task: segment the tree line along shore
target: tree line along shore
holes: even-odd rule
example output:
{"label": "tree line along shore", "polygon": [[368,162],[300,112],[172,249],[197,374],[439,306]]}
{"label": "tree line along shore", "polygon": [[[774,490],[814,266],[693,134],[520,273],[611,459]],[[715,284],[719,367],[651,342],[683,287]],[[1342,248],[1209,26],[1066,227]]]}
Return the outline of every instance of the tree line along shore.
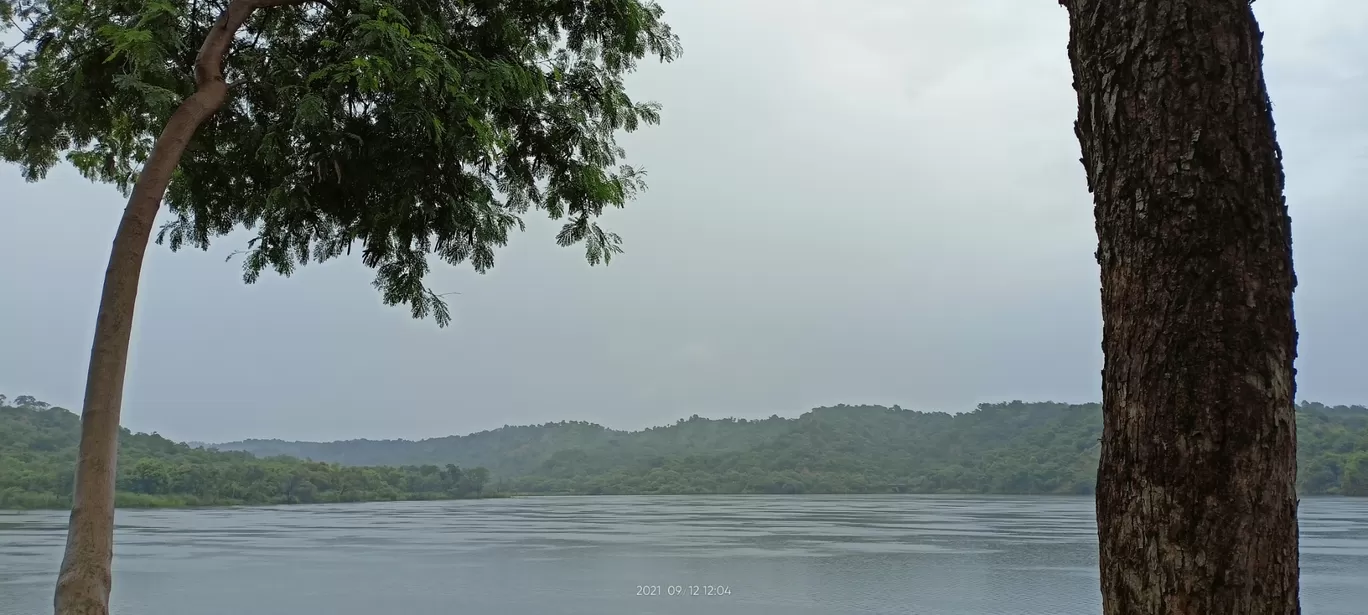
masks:
{"label": "tree line along shore", "polygon": [[[156,434],[121,432],[117,504],[123,507],[258,505],[474,498],[506,495],[831,493],[1091,494],[1094,489],[1102,424],[1100,405],[1014,402],[984,405],[965,413],[922,412],[877,406],[839,406],[814,409],[796,418],[710,419],[694,416],[670,425],[630,432],[579,421],[507,427],[473,434],[421,440],[354,440],[324,443],[257,440],[198,446],[175,442]],[[76,413],[24,396],[0,402],[0,509],[69,508],[80,425]],[[1368,408],[1303,402],[1297,409],[1299,460],[1298,488],[1301,495],[1368,496]]]}

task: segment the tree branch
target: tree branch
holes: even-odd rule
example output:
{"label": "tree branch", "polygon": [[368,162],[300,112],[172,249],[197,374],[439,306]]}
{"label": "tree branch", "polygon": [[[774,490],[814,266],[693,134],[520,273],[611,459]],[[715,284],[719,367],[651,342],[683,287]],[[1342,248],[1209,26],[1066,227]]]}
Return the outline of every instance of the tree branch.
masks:
{"label": "tree branch", "polygon": [[31,29],[25,31],[12,17],[7,20],[14,29],[19,30],[24,33],[20,40],[16,42],[0,53],[0,59],[7,58],[22,45],[31,42],[35,40],[40,29],[36,21],[29,24]]}

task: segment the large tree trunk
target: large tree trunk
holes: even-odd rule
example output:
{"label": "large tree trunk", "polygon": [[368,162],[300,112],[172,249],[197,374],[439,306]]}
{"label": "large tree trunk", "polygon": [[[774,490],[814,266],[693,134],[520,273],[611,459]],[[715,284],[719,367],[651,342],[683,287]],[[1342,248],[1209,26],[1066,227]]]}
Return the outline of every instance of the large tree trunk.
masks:
{"label": "large tree trunk", "polygon": [[277,0],[232,0],[211,29],[198,53],[195,68],[196,92],[185,100],[168,120],[135,184],[114,239],[101,297],[83,402],[81,438],[67,542],[54,597],[56,615],[107,615],[112,581],[115,479],[121,404],[130,337],[143,258],[160,204],[178,162],[198,127],[222,105],[229,91],[222,74],[222,61],[236,32],[256,8],[291,3]]}
{"label": "large tree trunk", "polygon": [[1298,536],[1295,474],[1293,266],[1281,160],[1262,72],[1261,35],[1247,0],[1062,0],[1071,21],[1070,53],[1080,109],[1076,129],[1095,206],[1104,322],[1103,402],[1105,418],[1097,496],[1103,610],[1106,615],[1285,615],[1299,613]]}

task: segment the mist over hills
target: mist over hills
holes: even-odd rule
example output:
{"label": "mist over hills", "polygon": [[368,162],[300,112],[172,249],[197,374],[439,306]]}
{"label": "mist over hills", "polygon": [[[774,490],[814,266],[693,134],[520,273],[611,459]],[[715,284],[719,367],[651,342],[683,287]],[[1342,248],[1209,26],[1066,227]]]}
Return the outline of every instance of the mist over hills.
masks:
{"label": "mist over hills", "polygon": [[[525,494],[936,493],[1085,494],[1093,492],[1102,422],[1100,405],[1014,402],[982,405],[967,413],[916,412],[894,407],[844,405],[814,409],[796,418],[771,417],[763,420],[687,418],[670,425],[626,432],[579,421],[505,427],[473,434],[418,440],[355,440],[325,443],[252,440],[201,447],[172,441],[155,434],[121,432],[117,487],[120,506],[161,506],[335,502]],[[0,395],[0,508],[68,507],[81,422],[77,414],[22,395],[9,404]],[[1297,408],[1300,494],[1368,496],[1368,407],[1303,403]]]}
{"label": "mist over hills", "polygon": [[[1102,426],[1100,405],[1012,402],[982,405],[967,413],[919,412],[894,407],[841,405],[815,409],[796,418],[773,417],[764,420],[687,418],[671,425],[626,432],[580,421],[506,427],[467,435],[417,440],[352,440],[327,443],[249,440],[213,445],[220,450],[246,451],[258,456],[285,455],[344,465],[453,465],[489,468],[495,489],[526,493],[876,493],[899,492],[950,493],[1092,493]],[[1300,486],[1303,494],[1368,495],[1368,408],[1303,402],[1298,408]]]}

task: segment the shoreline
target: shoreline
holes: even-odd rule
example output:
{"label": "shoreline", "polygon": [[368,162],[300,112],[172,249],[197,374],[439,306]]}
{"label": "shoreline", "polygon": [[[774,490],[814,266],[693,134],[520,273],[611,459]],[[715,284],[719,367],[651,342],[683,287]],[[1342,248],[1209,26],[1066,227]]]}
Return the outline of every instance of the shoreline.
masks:
{"label": "shoreline", "polygon": [[[470,497],[436,497],[314,502],[238,503],[221,503],[199,504],[176,503],[125,506],[115,506],[119,510],[189,510],[303,507],[358,504],[467,501],[503,499],[590,497],[594,498],[613,497],[658,498],[709,497],[723,496],[737,498],[763,497],[794,498],[833,496],[844,496],[852,498],[873,497],[893,497],[897,498],[920,497],[981,498],[1041,498],[1094,499],[1094,494],[1046,493],[974,493],[952,492],[898,493],[851,493],[813,492],[809,493],[699,493],[677,494],[647,493],[599,494],[579,493],[504,493]],[[38,511],[55,511],[70,510],[69,506],[43,506],[26,508],[0,507],[0,513],[14,513]],[[1368,500],[1368,496],[1358,496],[1334,494],[1301,495],[1301,499]]]}

